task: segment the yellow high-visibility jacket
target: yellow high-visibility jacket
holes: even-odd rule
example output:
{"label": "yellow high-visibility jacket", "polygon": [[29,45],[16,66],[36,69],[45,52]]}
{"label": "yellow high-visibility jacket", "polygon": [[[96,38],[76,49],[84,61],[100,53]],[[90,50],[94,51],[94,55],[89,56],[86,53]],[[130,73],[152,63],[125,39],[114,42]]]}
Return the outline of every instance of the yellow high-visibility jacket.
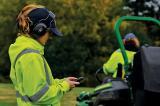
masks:
{"label": "yellow high-visibility jacket", "polygon": [[[114,51],[109,59],[103,66],[103,70],[106,75],[110,75],[108,74],[113,75],[111,76],[115,78],[117,75],[118,62],[119,63],[123,64],[121,65],[124,66],[124,60],[120,49],[119,49],[115,51]],[[133,60],[135,52],[126,50],[126,53],[128,58],[128,62],[131,63],[133,62]],[[123,76],[122,74],[123,77],[125,73],[124,70],[124,69],[122,69],[123,73],[122,72]]]}
{"label": "yellow high-visibility jacket", "polygon": [[[60,106],[60,101],[65,92],[69,91],[69,86],[68,82],[64,79],[54,79],[51,73],[50,67],[49,66],[47,62],[44,58],[43,56],[44,52],[44,46],[40,44],[40,43],[33,39],[24,35],[20,35],[22,36],[17,37],[15,43],[10,45],[9,50],[9,58],[10,56],[11,66],[10,77],[17,92],[17,102],[18,106]],[[30,49],[34,51],[34,50],[39,52],[38,53],[32,52],[23,54],[17,58],[18,56],[21,52],[27,50],[25,49]],[[47,72],[49,74],[46,74],[46,70]],[[49,84],[48,82],[49,79]]]}

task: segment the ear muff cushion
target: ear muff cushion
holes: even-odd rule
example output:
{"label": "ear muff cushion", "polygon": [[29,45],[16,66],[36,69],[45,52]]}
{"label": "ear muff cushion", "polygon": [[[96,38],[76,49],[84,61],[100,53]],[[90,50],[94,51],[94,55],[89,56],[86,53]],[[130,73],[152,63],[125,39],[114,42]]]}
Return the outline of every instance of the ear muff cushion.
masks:
{"label": "ear muff cushion", "polygon": [[34,27],[32,32],[33,36],[37,37],[36,38],[41,36],[45,34],[47,29],[47,26],[43,23],[37,23],[39,24],[35,25],[35,27]]}

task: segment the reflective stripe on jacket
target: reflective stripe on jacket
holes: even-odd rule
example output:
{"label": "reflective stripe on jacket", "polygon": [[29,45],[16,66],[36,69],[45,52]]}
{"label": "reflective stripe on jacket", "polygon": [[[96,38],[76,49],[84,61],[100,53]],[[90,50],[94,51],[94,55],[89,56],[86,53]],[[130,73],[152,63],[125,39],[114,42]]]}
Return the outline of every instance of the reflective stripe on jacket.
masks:
{"label": "reflective stripe on jacket", "polygon": [[[119,49],[115,51],[114,51],[107,62],[103,65],[103,70],[106,75],[109,75],[110,74],[115,78],[117,74],[117,69],[118,63],[121,63],[124,67],[124,60],[120,49]],[[128,59],[129,63],[132,63],[135,52],[130,51],[126,50],[126,52]],[[125,73],[123,69],[123,77]]]}
{"label": "reflective stripe on jacket", "polygon": [[[50,68],[47,62],[42,57],[42,56],[44,53],[44,47],[39,43],[35,40],[29,37],[28,37],[21,35],[16,40],[14,44],[11,44],[10,48],[9,49],[9,53],[11,64],[11,68],[10,77],[14,85],[16,91],[18,91],[20,95],[25,97],[26,95],[29,97],[33,97],[35,101],[29,101],[25,102],[21,97],[17,97],[17,102],[18,106],[60,106],[60,101],[64,93],[68,91],[69,89],[69,84],[63,79],[54,79],[52,76]],[[20,53],[26,49],[31,49],[39,51],[40,54],[36,53],[29,53],[25,54],[18,58],[14,69],[14,63],[17,56]],[[48,73],[49,81],[50,79],[50,83],[49,85],[47,81],[45,69],[44,62],[45,62]],[[41,91],[44,92],[45,92],[42,96],[37,93]],[[40,97],[37,101],[37,96],[41,96]]]}

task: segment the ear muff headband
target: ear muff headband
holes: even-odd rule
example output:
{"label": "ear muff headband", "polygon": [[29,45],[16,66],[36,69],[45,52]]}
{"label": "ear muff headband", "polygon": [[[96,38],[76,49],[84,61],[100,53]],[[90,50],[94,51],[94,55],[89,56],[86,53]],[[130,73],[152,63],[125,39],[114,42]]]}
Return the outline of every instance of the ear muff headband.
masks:
{"label": "ear muff headband", "polygon": [[40,23],[36,24],[33,28],[33,29],[31,33],[34,39],[35,38],[36,39],[40,37],[45,34],[47,30],[47,26],[43,23]]}

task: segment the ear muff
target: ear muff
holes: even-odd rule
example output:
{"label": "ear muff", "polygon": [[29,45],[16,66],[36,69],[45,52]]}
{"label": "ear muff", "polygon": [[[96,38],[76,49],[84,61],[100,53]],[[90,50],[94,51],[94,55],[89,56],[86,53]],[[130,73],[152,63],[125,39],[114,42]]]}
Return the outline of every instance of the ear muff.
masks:
{"label": "ear muff", "polygon": [[36,39],[40,37],[45,34],[47,30],[47,26],[43,23],[40,23],[36,24],[33,28],[32,33],[31,31],[33,38],[35,38]]}

